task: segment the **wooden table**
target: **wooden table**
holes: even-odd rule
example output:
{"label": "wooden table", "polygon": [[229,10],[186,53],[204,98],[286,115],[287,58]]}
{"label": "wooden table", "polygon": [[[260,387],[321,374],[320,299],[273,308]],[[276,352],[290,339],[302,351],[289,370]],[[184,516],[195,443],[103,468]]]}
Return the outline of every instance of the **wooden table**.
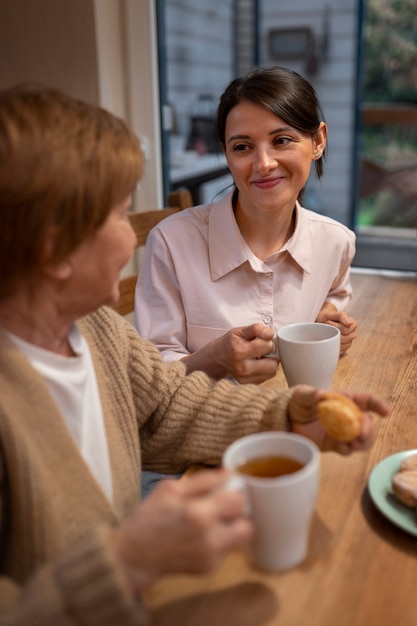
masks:
{"label": "wooden table", "polygon": [[[334,382],[334,388],[373,391],[388,400],[392,410],[389,418],[376,421],[376,442],[370,451],[342,458],[334,453],[322,454],[320,491],[311,531],[309,555],[303,564],[285,573],[266,574],[251,567],[243,553],[230,554],[219,569],[207,576],[173,576],[160,581],[146,597],[158,626],[303,626],[417,626],[417,538],[393,525],[373,505],[367,490],[367,481],[372,468],[382,459],[396,452],[417,448],[417,282],[415,278],[360,274],[353,274],[354,297],[349,310],[359,321],[359,335],[348,354],[340,359]],[[275,384],[285,384],[279,375]]]}

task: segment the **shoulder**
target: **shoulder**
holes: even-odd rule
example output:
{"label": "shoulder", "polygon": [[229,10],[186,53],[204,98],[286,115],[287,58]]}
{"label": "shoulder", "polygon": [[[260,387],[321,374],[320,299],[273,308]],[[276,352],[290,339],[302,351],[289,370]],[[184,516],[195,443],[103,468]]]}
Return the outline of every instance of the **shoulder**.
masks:
{"label": "shoulder", "polygon": [[77,325],[92,349],[98,351],[100,355],[111,360],[119,355],[123,358],[138,359],[144,362],[149,361],[163,361],[158,348],[149,340],[141,335],[133,324],[110,307],[105,306],[77,321]]}
{"label": "shoulder", "polygon": [[183,210],[168,217],[157,224],[152,230],[150,234],[151,237],[159,234],[163,236],[168,235],[172,236],[178,233],[184,234],[184,233],[207,228],[209,221],[219,215],[223,215],[226,208],[230,206],[230,193],[217,201],[194,206]]}
{"label": "shoulder", "polygon": [[151,232],[170,232],[204,222],[207,220],[211,209],[211,204],[202,204],[204,205],[199,205],[185,209],[165,218],[154,227]]}
{"label": "shoulder", "polygon": [[169,363],[164,362],[158,349],[151,341],[141,336],[133,325],[109,307],[103,307],[79,321],[78,325],[90,347],[94,363],[100,365],[97,372],[114,397],[121,395],[127,398],[131,396],[140,403],[141,421],[145,420],[163,398],[168,402],[173,388],[180,383],[186,373],[185,365],[181,362]]}
{"label": "shoulder", "polygon": [[102,340],[122,334],[126,331],[128,322],[127,320],[114,311],[112,308],[105,306],[106,307],[101,307],[96,311],[87,315],[79,320],[78,320],[77,324],[83,334],[88,338],[93,338],[98,337]]}
{"label": "shoulder", "polygon": [[89,344],[91,349],[100,353],[108,358],[116,358],[118,354],[120,355],[126,354],[136,349],[145,352],[157,350],[149,341],[140,336],[133,324],[111,308],[112,307],[103,306],[96,311],[78,320],[77,324],[81,332]]}
{"label": "shoulder", "polygon": [[347,226],[336,220],[327,216],[312,211],[303,207],[299,207],[300,215],[301,220],[308,224],[311,230],[333,236],[354,243],[356,239],[355,233],[349,228]]}

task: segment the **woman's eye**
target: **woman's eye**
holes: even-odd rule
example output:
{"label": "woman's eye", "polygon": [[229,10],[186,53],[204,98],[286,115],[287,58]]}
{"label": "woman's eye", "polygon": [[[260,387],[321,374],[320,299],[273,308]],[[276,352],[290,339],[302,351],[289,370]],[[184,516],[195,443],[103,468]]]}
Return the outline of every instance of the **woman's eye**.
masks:
{"label": "woman's eye", "polygon": [[247,148],[248,147],[244,144],[237,144],[233,146],[232,151],[235,152],[242,152],[246,150]]}
{"label": "woman's eye", "polygon": [[292,140],[288,137],[279,136],[281,137],[275,137],[274,143],[277,145],[288,145],[291,141]]}

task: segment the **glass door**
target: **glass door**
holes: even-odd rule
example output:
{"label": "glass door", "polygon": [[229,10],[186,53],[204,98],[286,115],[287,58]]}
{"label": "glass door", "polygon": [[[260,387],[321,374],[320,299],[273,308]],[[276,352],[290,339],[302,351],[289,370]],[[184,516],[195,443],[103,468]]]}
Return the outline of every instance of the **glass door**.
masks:
{"label": "glass door", "polygon": [[362,30],[359,79],[361,96],[358,111],[359,128],[357,158],[356,230],[358,237],[358,251],[354,263],[360,266],[417,271],[417,68],[417,0],[368,0],[361,3],[361,16]]}
{"label": "glass door", "polygon": [[234,74],[235,46],[234,42],[235,0],[181,0],[157,0],[159,73],[160,79],[162,144],[165,198],[169,191],[186,188],[191,192],[194,204],[210,201],[230,185],[231,179],[225,158],[216,135],[215,116],[219,96]]}

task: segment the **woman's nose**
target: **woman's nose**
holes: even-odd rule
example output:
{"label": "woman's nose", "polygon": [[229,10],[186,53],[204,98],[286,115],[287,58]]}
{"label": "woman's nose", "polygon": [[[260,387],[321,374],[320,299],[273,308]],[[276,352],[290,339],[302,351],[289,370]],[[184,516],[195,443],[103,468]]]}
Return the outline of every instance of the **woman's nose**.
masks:
{"label": "woman's nose", "polygon": [[255,169],[260,172],[267,172],[277,167],[278,159],[277,161],[276,155],[272,153],[269,149],[265,148],[259,148],[256,153],[255,165]]}

